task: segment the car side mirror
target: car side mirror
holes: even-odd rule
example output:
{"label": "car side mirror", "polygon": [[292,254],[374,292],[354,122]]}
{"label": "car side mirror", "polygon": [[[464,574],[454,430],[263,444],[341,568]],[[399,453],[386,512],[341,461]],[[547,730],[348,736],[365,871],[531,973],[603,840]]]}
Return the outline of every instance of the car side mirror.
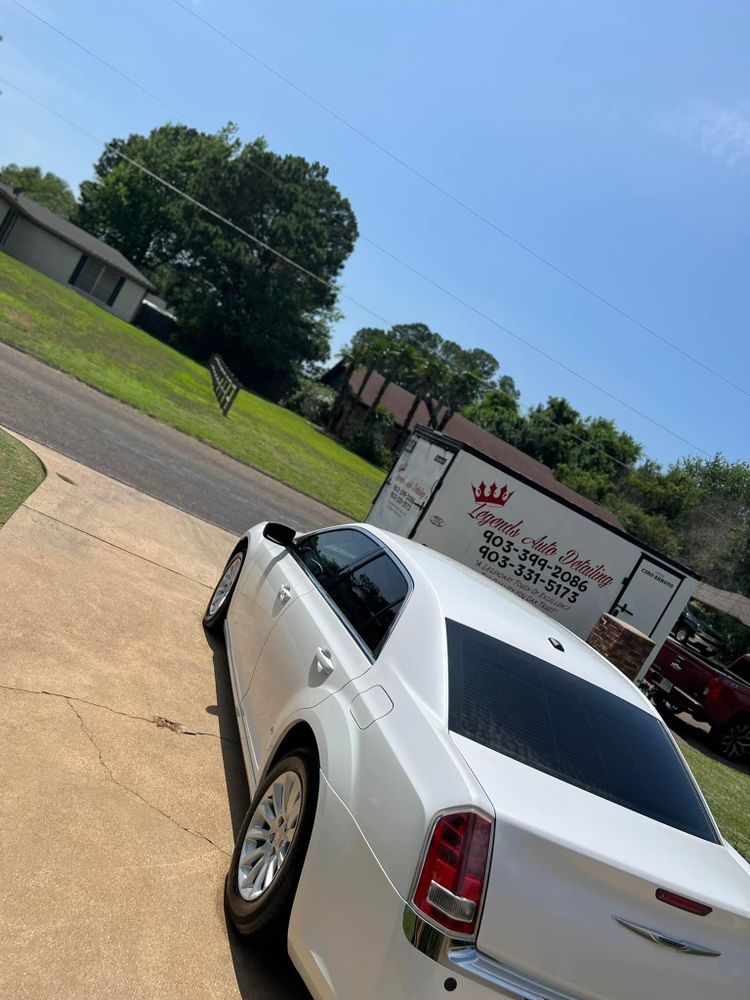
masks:
{"label": "car side mirror", "polygon": [[282,523],[272,522],[268,522],[263,529],[263,536],[267,539],[286,548],[292,547],[296,534],[295,530],[291,527]]}

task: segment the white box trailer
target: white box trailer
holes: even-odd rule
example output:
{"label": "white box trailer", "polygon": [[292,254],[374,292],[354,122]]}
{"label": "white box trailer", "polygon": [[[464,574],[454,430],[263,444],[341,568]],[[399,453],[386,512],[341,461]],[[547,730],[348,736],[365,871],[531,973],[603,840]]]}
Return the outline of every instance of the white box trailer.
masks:
{"label": "white box trailer", "polygon": [[368,515],[367,522],[434,549],[491,578],[585,639],[604,611],[624,619],[654,640],[654,649],[645,669],[661,646],[699,581],[684,567],[644,545],[631,536],[465,444],[422,426],[415,429],[393,466]]}

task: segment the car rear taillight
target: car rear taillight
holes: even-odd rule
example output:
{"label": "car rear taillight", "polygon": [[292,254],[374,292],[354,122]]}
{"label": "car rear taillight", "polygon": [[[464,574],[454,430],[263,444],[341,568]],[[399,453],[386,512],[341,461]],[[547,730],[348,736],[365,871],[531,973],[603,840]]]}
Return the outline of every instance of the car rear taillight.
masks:
{"label": "car rear taillight", "polygon": [[724,687],[724,683],[718,678],[713,677],[709,679],[703,693],[706,702],[711,702],[716,700],[721,693]]}
{"label": "car rear taillight", "polygon": [[414,906],[438,925],[454,933],[471,936],[476,930],[486,875],[493,824],[483,816],[471,811],[463,811],[440,816],[435,823],[413,897]]}
{"label": "car rear taillight", "polygon": [[694,914],[702,916],[709,915],[712,911],[712,907],[707,905],[660,888],[656,890],[655,894],[657,899],[670,905]]}

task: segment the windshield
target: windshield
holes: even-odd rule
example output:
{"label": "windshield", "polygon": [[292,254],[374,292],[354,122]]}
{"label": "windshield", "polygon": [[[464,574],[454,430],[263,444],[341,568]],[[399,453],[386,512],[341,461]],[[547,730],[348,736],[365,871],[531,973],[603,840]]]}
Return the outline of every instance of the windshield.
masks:
{"label": "windshield", "polygon": [[541,659],[473,629],[449,620],[447,624],[449,663],[449,729],[513,759],[660,822],[709,841],[719,842],[716,832],[683,761],[657,718],[591,683]]}

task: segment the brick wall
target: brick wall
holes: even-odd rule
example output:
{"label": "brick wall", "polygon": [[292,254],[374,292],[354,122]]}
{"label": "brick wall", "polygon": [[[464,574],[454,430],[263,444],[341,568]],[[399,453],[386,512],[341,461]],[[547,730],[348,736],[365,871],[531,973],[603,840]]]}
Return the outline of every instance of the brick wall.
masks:
{"label": "brick wall", "polygon": [[589,644],[622,671],[629,679],[634,680],[652,650],[654,643],[650,638],[626,622],[609,614],[603,614],[592,630],[587,640]]}

